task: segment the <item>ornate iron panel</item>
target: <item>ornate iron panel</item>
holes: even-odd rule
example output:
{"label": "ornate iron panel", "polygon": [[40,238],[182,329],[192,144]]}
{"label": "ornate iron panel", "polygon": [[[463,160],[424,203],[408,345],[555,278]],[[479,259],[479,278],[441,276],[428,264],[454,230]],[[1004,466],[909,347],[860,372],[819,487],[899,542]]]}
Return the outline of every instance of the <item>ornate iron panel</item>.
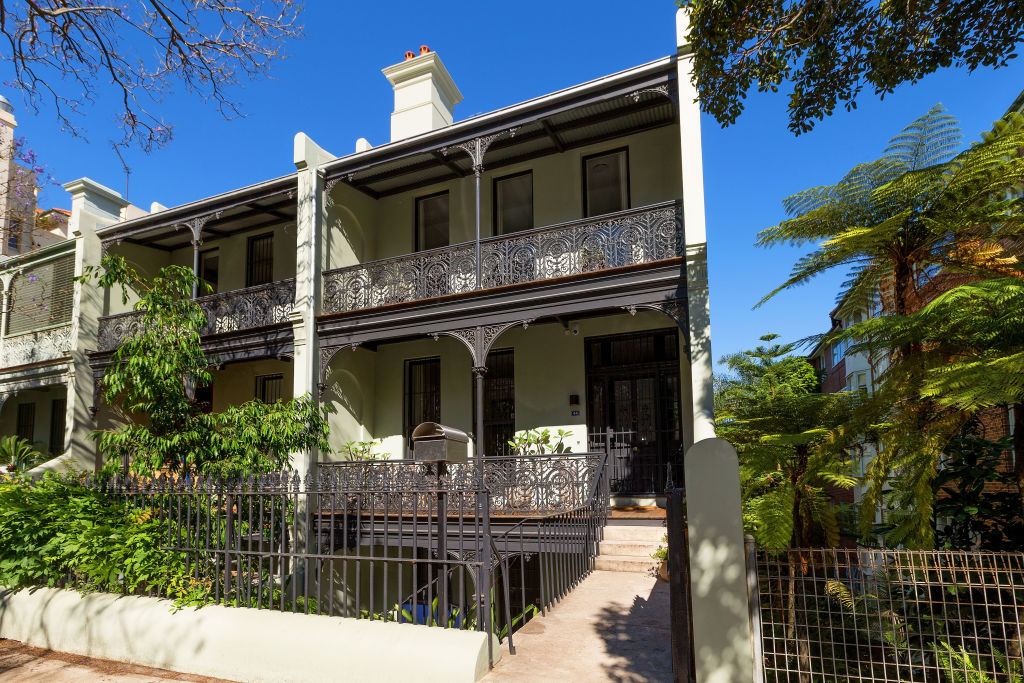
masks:
{"label": "ornate iron panel", "polygon": [[[208,323],[201,331],[202,335],[230,332],[287,322],[294,308],[295,292],[295,280],[293,278],[268,284],[220,293],[198,298],[198,303],[207,317]],[[128,337],[138,332],[142,322],[142,314],[138,311],[100,318],[98,346],[100,351],[113,351]]]}
{"label": "ornate iron panel", "polygon": [[[318,467],[318,485],[321,491],[358,491],[364,494],[379,494],[376,505],[383,506],[386,498],[394,505],[395,496],[400,494],[406,498],[405,504],[412,507],[418,494],[444,489],[452,493],[472,493],[487,491],[493,512],[504,514],[522,514],[528,512],[549,512],[570,510],[586,503],[600,464],[601,454],[565,454],[494,457],[484,458],[484,480],[481,488],[474,462],[447,465],[446,470],[439,479],[434,467],[408,460],[355,461],[320,463]],[[466,505],[464,500],[454,497],[449,500],[449,506]]]}
{"label": "ornate iron panel", "polygon": [[[600,217],[481,240],[481,289],[520,284],[626,266],[643,264],[683,256],[685,252],[681,202],[671,202]],[[332,313],[365,309],[476,290],[474,243],[464,243],[456,246],[331,270],[324,274],[324,313]]]}
{"label": "ornate iron panel", "polygon": [[369,308],[473,291],[475,278],[474,250],[472,245],[464,245],[430,250],[410,255],[329,271],[324,275],[324,311],[328,313]]}
{"label": "ornate iron panel", "polygon": [[59,359],[69,354],[71,345],[71,324],[4,338],[3,342],[2,361],[0,367],[10,367]]}

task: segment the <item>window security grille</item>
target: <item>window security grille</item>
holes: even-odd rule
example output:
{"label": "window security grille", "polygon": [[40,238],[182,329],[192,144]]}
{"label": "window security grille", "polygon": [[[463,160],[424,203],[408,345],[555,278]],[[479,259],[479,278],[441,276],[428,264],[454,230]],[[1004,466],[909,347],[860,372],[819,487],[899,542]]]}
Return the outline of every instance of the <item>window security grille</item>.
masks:
{"label": "window security grille", "polygon": [[36,266],[27,268],[13,279],[6,335],[10,336],[71,322],[74,291],[74,256],[69,254]]}
{"label": "window security grille", "polygon": [[52,399],[51,407],[49,445],[49,449],[52,454],[59,454],[63,452],[64,448],[65,425],[66,413],[66,399]]}
{"label": "window security grille", "polygon": [[274,403],[282,399],[283,379],[283,375],[278,374],[272,375],[256,376],[256,398],[265,403],[270,404]]}
{"label": "window security grille", "polygon": [[417,251],[443,247],[449,245],[449,224],[450,220],[449,195],[446,191],[441,193],[416,199],[416,242],[415,247]]}
{"label": "window security grille", "polygon": [[531,170],[516,175],[495,179],[494,184],[494,216],[495,234],[502,235],[534,228],[533,203],[533,179]]}
{"label": "window security grille", "polygon": [[17,436],[30,442],[34,442],[35,422],[35,403],[22,403],[18,405],[16,430]]}
{"label": "window security grille", "polygon": [[246,286],[249,287],[267,284],[273,281],[273,233],[258,236],[250,237],[248,241],[247,258],[247,271]]}
{"label": "window security grille", "polygon": [[404,433],[409,436],[413,429],[422,422],[440,422],[440,404],[441,398],[440,375],[440,357],[406,361],[405,402],[405,418]]}

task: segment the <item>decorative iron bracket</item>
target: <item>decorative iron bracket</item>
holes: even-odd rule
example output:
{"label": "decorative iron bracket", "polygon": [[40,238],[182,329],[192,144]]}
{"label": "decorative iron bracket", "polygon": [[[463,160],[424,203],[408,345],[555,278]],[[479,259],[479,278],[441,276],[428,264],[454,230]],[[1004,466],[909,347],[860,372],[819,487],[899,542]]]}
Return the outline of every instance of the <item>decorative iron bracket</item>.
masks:
{"label": "decorative iron bracket", "polygon": [[677,93],[672,90],[667,83],[655,86],[641,89],[625,94],[625,97],[638,104],[643,95],[648,94],[659,94],[669,99],[678,110],[678,98]]}
{"label": "decorative iron bracket", "polygon": [[455,150],[461,150],[467,153],[470,157],[474,173],[478,176],[483,172],[483,159],[488,149],[494,141],[507,134],[510,138],[514,137],[519,127],[513,127],[503,131],[488,135],[478,137],[471,140],[446,147],[440,149],[441,153],[447,156]]}
{"label": "decorative iron bracket", "polygon": [[220,217],[222,212],[216,212],[196,217],[183,222],[182,224],[189,229],[193,237],[192,244],[198,246],[202,245],[201,233],[203,228],[208,221],[216,219]]}
{"label": "decorative iron bracket", "polygon": [[474,370],[478,368],[486,368],[486,359],[493,344],[502,333],[514,327],[521,325],[523,329],[527,329],[533,318],[518,321],[435,332],[431,334],[435,341],[441,336],[447,336],[459,340],[469,350]]}
{"label": "decorative iron bracket", "polygon": [[321,393],[326,389],[327,385],[326,380],[328,368],[334,357],[341,351],[345,349],[350,349],[355,350],[360,346],[360,342],[326,346],[321,346],[319,350],[320,356],[319,381],[317,385],[318,389]]}
{"label": "decorative iron bracket", "polygon": [[670,317],[684,332],[688,330],[688,320],[687,301],[679,299],[670,299],[661,302],[634,304],[621,307],[625,310],[632,316],[635,316],[638,310],[651,310],[659,312]]}

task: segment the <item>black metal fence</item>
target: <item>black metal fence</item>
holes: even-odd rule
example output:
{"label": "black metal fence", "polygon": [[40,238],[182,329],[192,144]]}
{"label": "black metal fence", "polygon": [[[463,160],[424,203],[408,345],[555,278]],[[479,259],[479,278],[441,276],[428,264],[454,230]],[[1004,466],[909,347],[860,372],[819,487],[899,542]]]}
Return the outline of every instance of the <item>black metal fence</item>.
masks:
{"label": "black metal fence", "polygon": [[695,664],[693,653],[693,636],[692,609],[690,600],[689,555],[686,516],[685,489],[674,488],[667,491],[666,518],[667,559],[670,587],[671,641],[672,675],[674,683],[691,683],[696,681]]}
{"label": "black metal fence", "polygon": [[588,438],[588,448],[593,451],[609,450],[609,475],[610,489],[613,494],[631,495],[659,495],[683,483],[683,464],[682,448],[674,437],[676,433],[670,430],[652,431],[649,440],[642,440],[635,431],[589,431]]}
{"label": "black metal fence", "polygon": [[209,602],[226,605],[480,630],[507,640],[513,654],[512,634],[530,618],[548,609],[592,570],[608,511],[607,453],[488,459],[482,480],[473,465],[433,465],[403,461],[350,462],[320,465],[317,475],[304,478],[288,473],[228,480],[163,476],[148,480],[120,478],[94,485],[166,524],[167,549],[183,555],[189,582],[204,591]]}
{"label": "black metal fence", "polygon": [[756,566],[748,568],[756,573],[754,628],[765,680],[801,683],[816,681],[918,681],[960,683],[1020,683],[1024,678],[1024,553],[850,549],[793,549],[782,551],[760,550],[747,554]]}

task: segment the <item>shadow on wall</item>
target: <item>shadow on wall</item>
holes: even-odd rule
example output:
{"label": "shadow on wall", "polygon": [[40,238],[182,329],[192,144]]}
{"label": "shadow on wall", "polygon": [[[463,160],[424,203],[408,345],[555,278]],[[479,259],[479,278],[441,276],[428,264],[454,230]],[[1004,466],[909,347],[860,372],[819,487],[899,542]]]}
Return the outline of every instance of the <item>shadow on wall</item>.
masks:
{"label": "shadow on wall", "polygon": [[604,642],[608,661],[601,665],[609,681],[671,681],[671,634],[669,600],[669,583],[658,580],[647,597],[635,596],[632,604],[626,609],[619,605],[609,605],[602,608],[596,616],[595,631]]}

